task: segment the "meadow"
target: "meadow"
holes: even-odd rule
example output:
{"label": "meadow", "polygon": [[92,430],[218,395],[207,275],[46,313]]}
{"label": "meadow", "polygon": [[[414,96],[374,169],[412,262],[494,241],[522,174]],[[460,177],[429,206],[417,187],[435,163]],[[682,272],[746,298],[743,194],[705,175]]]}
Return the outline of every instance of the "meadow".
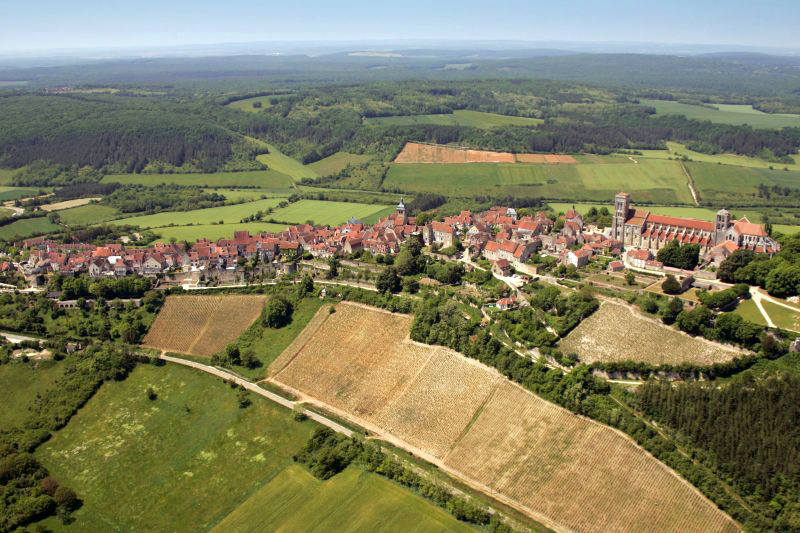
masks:
{"label": "meadow", "polygon": [[35,196],[39,193],[38,189],[27,188],[23,187],[0,186],[0,202]]}
{"label": "meadow", "polygon": [[690,336],[662,324],[655,318],[645,316],[625,305],[611,302],[603,302],[599,310],[586,319],[566,337],[559,342],[559,349],[565,353],[577,353],[581,361],[587,363],[600,362],[639,361],[654,365],[690,363],[697,365],[708,365],[727,361],[740,355],[740,351]]}
{"label": "meadow", "polygon": [[258,155],[256,159],[260,162],[266,165],[269,169],[291,177],[297,182],[304,178],[314,179],[320,176],[311,168],[292,158],[280,152],[274,145],[264,143],[269,150],[269,154]]}
{"label": "meadow", "polygon": [[0,185],[10,184],[13,174],[17,171],[10,169],[0,169]]}
{"label": "meadow", "polygon": [[115,208],[110,206],[95,204],[91,204],[67,209],[65,209],[59,212],[59,216],[62,223],[69,225],[83,225],[94,224],[111,220],[119,217],[121,213]]}
{"label": "meadow", "polygon": [[173,239],[180,242],[188,241],[193,242],[205,238],[215,241],[222,238],[233,238],[234,232],[239,231],[246,231],[254,235],[260,233],[277,233],[285,230],[287,226],[283,224],[277,224],[258,222],[251,222],[247,223],[213,224],[182,226],[171,226],[152,229],[155,234],[159,235],[158,242],[167,242]]}
{"label": "meadow", "polygon": [[10,217],[14,214],[14,210],[3,207],[0,207],[0,220]]}
{"label": "meadow", "polygon": [[626,158],[612,157],[602,158],[602,164],[581,161],[577,164],[559,165],[484,163],[454,164],[392,164],[383,187],[415,192],[427,192],[459,197],[482,195],[498,196],[539,197],[555,199],[610,201],[619,190],[627,190],[637,201],[670,204],[693,204],[692,198],[680,163],[674,161],[650,160],[636,164]]}
{"label": "meadow", "polygon": [[[780,196],[770,199],[758,197],[757,185],[788,187],[796,190],[800,181],[800,172],[715,164],[699,162],[687,162],[686,167],[692,176],[700,201],[708,201],[720,205],[747,202],[753,204],[774,205],[778,203],[787,203]],[[792,208],[797,205],[790,202]]]}
{"label": "meadow", "polygon": [[37,396],[44,393],[53,386],[55,382],[63,373],[65,365],[50,361],[24,363],[16,362],[0,365],[0,406],[0,427],[5,428],[15,427],[29,419],[29,408]]}
{"label": "meadow", "polygon": [[63,210],[83,206],[89,204],[94,201],[100,201],[101,197],[96,197],[92,198],[81,198],[46,204],[41,205],[42,210],[50,212]]}
{"label": "meadow", "polygon": [[287,189],[282,191],[276,192],[272,190],[248,189],[216,188],[208,188],[203,191],[221,194],[229,201],[237,201],[246,202],[275,197],[289,197],[291,190]]}
{"label": "meadow", "polygon": [[126,174],[108,175],[103,178],[102,183],[109,183],[136,184],[152,186],[164,183],[183,185],[193,185],[207,187],[232,187],[236,186],[253,187],[276,190],[289,190],[293,185],[291,177],[274,170],[261,170],[259,171],[223,172],[205,174],[201,173],[183,174]]}
{"label": "meadow", "polygon": [[318,161],[310,164],[306,167],[312,170],[318,175],[322,177],[337,174],[349,165],[355,165],[367,162],[373,157],[365,154],[356,154],[340,151]]}
{"label": "meadow", "polygon": [[302,393],[338,415],[399,440],[398,444],[417,454],[424,452],[470,484],[498,497],[534,519],[555,528],[577,531],[644,531],[663,530],[736,532],[735,524],[685,482],[619,432],[577,416],[538,397],[477,362],[442,347],[422,345],[408,340],[411,317],[341,302],[333,314],[321,309],[322,318],[312,320],[310,333],[291,345],[269,368],[273,382]]}
{"label": "meadow", "polygon": [[177,211],[163,212],[150,215],[145,215],[116,219],[113,224],[137,225],[143,228],[149,228],[162,227],[170,225],[184,226],[190,224],[201,225],[221,222],[228,223],[235,223],[260,211],[265,211],[270,208],[275,208],[284,198],[268,198],[260,200],[238,204],[187,211]]}
{"label": "meadow", "polygon": [[785,127],[800,127],[800,115],[780,114],[768,114],[754,109],[748,105],[728,105],[716,104],[716,109],[671,101],[661,100],[641,99],[640,104],[655,107],[657,114],[674,114],[683,115],[690,119],[705,120],[717,123],[737,125],[747,124],[757,128],[772,128],[779,129]]}
{"label": "meadow", "polygon": [[365,204],[350,202],[337,202],[313,200],[301,200],[281,209],[276,209],[269,217],[277,220],[295,223],[303,223],[310,220],[317,225],[328,225],[335,226],[346,222],[354,217],[364,222],[372,221],[393,211],[394,207],[385,205]]}
{"label": "meadow", "polygon": [[20,238],[25,238],[37,235],[60,231],[64,228],[49,221],[46,217],[19,220],[0,227],[0,240],[4,240],[8,241]]}
{"label": "meadow", "polygon": [[143,346],[157,350],[209,357],[222,350],[230,343],[234,341],[261,315],[266,299],[264,295],[225,295],[219,296],[199,295],[169,296],[142,342]]}
{"label": "meadow", "polygon": [[448,125],[482,128],[490,128],[507,125],[520,126],[536,126],[544,120],[533,118],[503,115],[491,113],[467,110],[457,110],[450,114],[435,114],[377,117],[364,119],[365,125],[398,126],[421,124]]}
{"label": "meadow", "polygon": [[[271,107],[271,100],[275,98],[285,98],[291,95],[287,94],[282,95],[269,95],[253,97],[234,101],[226,105],[229,107],[243,111],[254,112],[259,112],[263,109]],[[260,108],[252,107],[255,102],[262,104]]]}

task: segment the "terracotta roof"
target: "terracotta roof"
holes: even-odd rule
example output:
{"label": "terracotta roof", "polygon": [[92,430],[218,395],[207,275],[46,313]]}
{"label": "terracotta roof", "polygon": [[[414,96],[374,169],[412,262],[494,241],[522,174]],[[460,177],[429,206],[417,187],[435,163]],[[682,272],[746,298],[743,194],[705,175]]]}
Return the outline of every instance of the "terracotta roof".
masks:
{"label": "terracotta roof", "polygon": [[734,225],[734,229],[739,233],[743,235],[756,236],[760,237],[764,237],[768,235],[761,225],[749,222],[746,218],[738,220]]}
{"label": "terracotta roof", "polygon": [[655,224],[658,224],[695,229],[707,231],[714,231],[714,222],[710,221],[700,220],[688,218],[677,217],[662,215],[650,214],[647,218],[647,222]]}

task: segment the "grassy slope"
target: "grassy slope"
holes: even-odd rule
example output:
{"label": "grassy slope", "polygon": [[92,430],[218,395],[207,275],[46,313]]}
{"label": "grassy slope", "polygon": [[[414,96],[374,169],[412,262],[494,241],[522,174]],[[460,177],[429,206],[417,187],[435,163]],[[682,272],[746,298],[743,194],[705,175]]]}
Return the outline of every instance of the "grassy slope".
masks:
{"label": "grassy slope", "polygon": [[282,231],[286,229],[287,225],[253,222],[249,223],[235,223],[219,225],[210,225],[177,226],[157,228],[152,231],[160,236],[159,241],[165,242],[170,240],[173,236],[177,241],[195,241],[201,238],[207,238],[212,240],[216,240],[222,238],[232,238],[235,231],[247,231],[253,234],[264,232],[270,233],[274,233]]}
{"label": "grassy slope", "polygon": [[740,302],[734,312],[749,321],[760,325],[767,326],[766,321],[753,300],[749,299]]}
{"label": "grassy slope", "polygon": [[748,201],[770,205],[770,200],[757,197],[757,186],[762,183],[771,186],[775,185],[796,188],[800,180],[800,172],[767,169],[726,165],[721,165],[699,162],[687,162],[686,166],[693,178],[700,200],[712,200],[717,202],[732,201]]}
{"label": "grassy slope", "polygon": [[51,362],[42,362],[37,365],[33,363],[13,363],[0,365],[0,410],[0,427],[5,428],[14,427],[25,421],[28,414],[28,408],[38,394],[47,391],[63,372],[64,365]]}
{"label": "grassy slope", "polygon": [[494,195],[535,196],[558,199],[609,201],[620,190],[627,190],[641,201],[691,204],[692,200],[684,175],[679,163],[672,161],[647,160],[636,164],[626,158],[618,157],[601,158],[602,164],[583,162],[573,165],[499,164],[486,163],[460,164],[392,164],[384,184],[388,188],[394,187],[405,190],[437,193],[454,196]]}
{"label": "grassy slope", "polygon": [[263,378],[267,368],[301,332],[321,306],[321,301],[314,298],[303,298],[294,311],[291,323],[283,328],[273,329],[262,326],[259,320],[240,337],[239,345],[241,351],[252,350],[257,359],[262,362],[262,366],[254,369],[236,368],[236,372],[250,378]]}
{"label": "grassy slope", "polygon": [[109,175],[103,178],[102,183],[116,182],[126,184],[157,185],[163,183],[172,183],[182,185],[217,186],[223,187],[238,186],[258,187],[272,189],[289,189],[293,185],[290,177],[274,170],[261,171],[225,172],[206,174],[131,174]]}
{"label": "grassy slope", "polygon": [[253,533],[281,531],[392,532],[475,531],[468,526],[458,522],[444,510],[431,505],[422,498],[383,478],[352,467],[327,482],[321,482],[300,466],[292,466],[254,495],[213,529],[214,533],[242,532]]}
{"label": "grassy slope", "polygon": [[315,224],[337,225],[345,222],[352,217],[361,219],[377,213],[385,212],[391,206],[345,202],[335,202],[312,200],[301,200],[281,209],[275,210],[271,216],[278,220],[290,222],[301,223],[307,220],[313,220]]}
{"label": "grassy slope", "polygon": [[657,114],[677,114],[686,116],[693,119],[704,120],[725,124],[747,124],[759,128],[765,128],[800,127],[800,115],[768,114],[753,110],[751,106],[738,106],[728,105],[715,109],[669,101],[641,99],[641,104],[656,107]]}
{"label": "grassy slope", "polygon": [[291,194],[289,189],[282,192],[274,192],[269,190],[249,189],[210,188],[203,190],[206,192],[211,192],[224,195],[229,200],[254,201],[262,198],[262,196],[267,198],[276,197],[287,197]]}
{"label": "grassy slope", "polygon": [[270,153],[257,156],[257,160],[266,165],[270,169],[289,176],[297,182],[304,178],[318,178],[319,176],[313,169],[282,153],[273,145],[264,143],[268,148]]}
{"label": "grassy slope", "polygon": [[45,217],[26,219],[20,220],[4,226],[0,227],[0,240],[12,240],[16,238],[26,238],[30,236],[60,231],[62,227],[52,223]]}
{"label": "grassy slope", "polygon": [[63,224],[74,225],[93,224],[114,219],[120,217],[120,212],[115,208],[104,205],[93,204],[89,205],[66,209],[59,212],[60,219]]}
{"label": "grassy slope", "polygon": [[356,164],[363,163],[370,160],[373,156],[367,155],[354,154],[346,152],[337,152],[332,155],[310,164],[306,166],[320,176],[326,176],[336,174],[351,164]]}
{"label": "grassy slope", "polygon": [[437,114],[402,116],[379,117],[366,119],[365,123],[371,125],[406,125],[421,124],[454,125],[483,128],[490,128],[505,125],[528,126],[534,126],[543,122],[541,119],[501,115],[499,114],[465,110],[458,110],[450,114]]}
{"label": "grassy slope", "polygon": [[765,310],[777,327],[794,331],[800,331],[800,312],[794,312],[782,306],[766,301],[762,301]]}
{"label": "grassy slope", "polygon": [[20,187],[4,186],[0,186],[0,201],[5,201],[14,200],[20,198],[28,197],[37,195],[39,189]]}
{"label": "grassy slope", "polygon": [[16,170],[6,169],[0,169],[0,185],[10,184],[12,177]]}
{"label": "grassy slope", "polygon": [[[405,531],[415,524],[422,530],[466,530],[459,522],[421,498],[381,478],[353,469],[322,483],[292,463],[291,455],[303,446],[316,426],[313,422],[294,423],[288,411],[256,396],[248,409],[239,409],[235,392],[216,378],[179,366],[154,367],[141,364],[126,381],[107,383],[67,426],[36,452],[40,459],[56,477],[75,489],[85,501],[73,524],[65,527],[57,519],[48,519],[44,524],[53,531],[176,531],[203,531],[220,524],[216,531],[273,531],[283,526],[288,529],[314,521],[326,531],[355,521],[362,530]],[[153,387],[159,395],[154,402],[146,398],[147,387]]]}
{"label": "grassy slope", "polygon": [[206,224],[215,223],[221,220],[227,223],[234,223],[259,211],[263,211],[276,206],[283,200],[279,198],[269,198],[261,200],[239,204],[188,211],[164,212],[151,215],[139,216],[115,220],[115,223],[137,225],[143,228],[162,227],[171,224],[179,225],[196,224]]}

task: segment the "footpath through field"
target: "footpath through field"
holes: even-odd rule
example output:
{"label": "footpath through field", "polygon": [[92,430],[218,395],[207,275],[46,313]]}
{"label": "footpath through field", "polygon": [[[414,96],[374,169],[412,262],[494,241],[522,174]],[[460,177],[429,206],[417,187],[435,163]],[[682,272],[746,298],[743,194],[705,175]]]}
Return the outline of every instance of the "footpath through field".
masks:
{"label": "footpath through field", "polygon": [[[299,403],[287,399],[279,395],[261,388],[256,384],[241,378],[231,373],[216,367],[180,358],[169,356],[162,352],[160,358],[165,361],[190,367],[210,374],[235,383],[243,387],[253,393],[257,394],[289,409],[294,409]],[[341,433],[349,437],[353,435],[353,431],[334,421],[329,419],[322,415],[310,410],[302,409],[303,414],[309,418],[339,433]]]}

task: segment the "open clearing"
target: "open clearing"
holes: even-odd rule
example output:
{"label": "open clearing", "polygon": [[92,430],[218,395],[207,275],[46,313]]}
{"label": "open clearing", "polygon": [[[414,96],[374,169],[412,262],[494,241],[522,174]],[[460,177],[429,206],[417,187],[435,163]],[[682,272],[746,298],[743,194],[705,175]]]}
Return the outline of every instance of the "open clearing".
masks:
{"label": "open clearing", "polygon": [[83,205],[83,206],[66,209],[59,212],[60,221],[65,224],[70,225],[78,225],[95,224],[115,219],[121,215],[120,211],[113,207],[104,205],[94,204]]}
{"label": "open clearing", "polygon": [[284,198],[268,198],[267,199],[231,205],[186,211],[167,211],[155,214],[123,218],[113,221],[114,224],[135,225],[145,228],[153,228],[171,225],[206,224],[222,222],[227,223],[239,222],[244,218],[261,211],[276,207]]}
{"label": "open clearing", "polygon": [[408,142],[394,160],[395,164],[452,164],[475,163],[515,163],[548,164],[573,164],[577,161],[571,155],[553,154],[516,154],[509,152],[500,152],[468,149],[441,145]]}
{"label": "open clearing", "polygon": [[415,343],[408,339],[411,317],[342,302],[332,315],[323,308],[304,333],[269,367],[273,380],[313,401],[372,430],[436,464],[551,527],[580,531],[726,531],[738,531],[735,524],[688,484],[622,434],[564,410],[511,383],[491,369],[447,349]]}
{"label": "open clearing", "polygon": [[641,99],[640,104],[655,107],[657,114],[672,114],[683,115],[690,119],[707,120],[715,123],[741,125],[748,124],[756,128],[767,128],[800,127],[800,115],[784,114],[768,114],[754,109],[748,105],[733,105],[715,104],[716,109],[706,107],[663,100]]}
{"label": "open clearing", "polygon": [[448,125],[483,128],[490,128],[507,125],[520,126],[535,126],[542,123],[542,119],[504,115],[499,114],[467,110],[457,110],[452,113],[444,114],[432,114],[377,117],[364,119],[367,125],[398,126],[421,124]]}
{"label": "open clearing", "polygon": [[249,295],[193,296],[169,296],[155,319],[142,343],[146,347],[173,352],[204,356],[211,356],[239,337],[260,315],[267,297],[261,295]]}
{"label": "open clearing", "polygon": [[[698,194],[701,200],[710,200],[716,202],[738,202],[749,201],[755,204],[773,205],[776,203],[769,199],[759,197],[757,188],[761,183],[770,187],[774,185],[782,187],[796,188],[800,180],[800,172],[715,164],[699,162],[687,162],[686,167],[691,174]],[[795,208],[797,204],[790,204]]]}
{"label": "open clearing", "polygon": [[36,218],[19,220],[7,225],[0,227],[0,240],[12,240],[25,238],[63,230],[61,226],[52,223],[45,216]]}
{"label": "open clearing", "polygon": [[[54,517],[44,523],[51,531],[175,531],[178,523],[180,531],[332,531],[354,524],[362,531],[470,531],[446,512],[409,491],[378,476],[353,467],[323,483],[292,462],[292,457],[306,442],[318,425],[310,421],[294,422],[289,411],[255,395],[249,409],[238,408],[236,392],[216,378],[174,364],[161,367],[140,364],[125,381],[106,383],[66,426],[36,452],[40,460],[60,480],[77,491],[84,502],[73,525],[65,527]],[[158,393],[154,402],[146,397],[149,386]]]}
{"label": "open clearing", "polygon": [[82,198],[42,205],[41,209],[48,212],[68,209],[83,206],[95,201],[102,200],[98,196],[93,198]]}
{"label": "open clearing", "polygon": [[32,197],[38,195],[39,189],[20,187],[0,186],[0,201],[4,201],[15,200],[21,198]]}
{"label": "open clearing", "polygon": [[65,365],[50,361],[35,362],[26,363],[16,362],[0,365],[0,406],[0,427],[7,429],[17,426],[25,421],[29,416],[29,409],[37,395],[42,394],[53,386],[55,382],[63,373]]}
{"label": "open clearing", "polygon": [[242,186],[276,190],[292,188],[293,183],[290,177],[275,170],[262,170],[260,171],[225,172],[214,173],[170,174],[122,174],[105,176],[101,182],[106,183],[138,184],[152,186],[164,183],[182,185],[192,185],[208,187],[223,187]]}
{"label": "open clearing", "polygon": [[797,162],[797,156],[793,156],[794,164],[787,164],[771,162],[766,160],[737,154],[706,154],[691,150],[684,145],[673,141],[667,141],[667,150],[640,150],[643,155],[632,156],[636,159],[643,158],[654,158],[663,159],[681,157],[685,155],[693,161],[727,165],[760,168],[767,168],[771,167],[782,170],[785,166],[790,170],[800,171],[800,166]]}
{"label": "open clearing", "polygon": [[584,321],[559,343],[559,347],[563,353],[577,353],[582,362],[589,363],[595,362],[640,361],[654,365],[690,363],[700,365],[707,365],[727,361],[743,353],[732,347],[728,348],[699,338],[695,338],[659,323],[657,319],[645,316],[625,305],[613,302],[603,301],[600,309]]}
{"label": "open clearing", "polygon": [[291,204],[285,208],[275,210],[269,218],[294,223],[303,223],[310,220],[317,224],[335,226],[346,222],[353,217],[363,221],[376,214],[385,214],[393,210],[392,206],[376,204],[366,204],[351,202],[337,202],[313,200],[301,200]]}
{"label": "open clearing", "polygon": [[264,143],[267,147],[270,153],[259,155],[255,158],[260,162],[266,165],[270,169],[292,177],[294,180],[299,181],[304,178],[314,179],[320,176],[311,168],[305,165],[293,158],[280,152],[274,145]]}
{"label": "open clearing", "polygon": [[340,151],[318,161],[317,161],[306,166],[313,170],[319,176],[327,176],[336,174],[343,170],[349,165],[357,165],[369,161],[373,157],[365,154],[356,154]]}
{"label": "open clearing", "polygon": [[384,187],[413,192],[427,192],[456,197],[483,195],[499,196],[510,195],[517,197],[539,197],[547,199],[566,199],[578,201],[607,201],[622,189],[631,193],[636,201],[669,204],[693,204],[686,177],[678,161],[651,159],[635,164],[626,158],[611,156],[603,159],[601,164],[582,159],[576,164],[550,165],[544,164],[495,163],[435,164],[392,164],[385,180]]}
{"label": "open clearing", "polygon": [[[251,222],[247,223],[214,224],[183,226],[176,226],[156,228],[151,230],[160,236],[159,241],[166,242],[174,239],[180,242],[187,241],[193,242],[199,239],[204,238],[212,240],[217,240],[223,238],[233,238],[234,232],[239,231],[247,231],[254,235],[260,233],[277,233],[287,229],[286,224],[277,224],[258,222]],[[121,220],[117,222],[124,224]]]}
{"label": "open clearing", "polygon": [[216,188],[208,188],[203,191],[208,192],[221,194],[225,196],[227,200],[236,201],[252,201],[269,198],[278,197],[285,198],[290,195],[291,190],[287,189],[282,191],[276,192],[271,190],[251,189]]}

